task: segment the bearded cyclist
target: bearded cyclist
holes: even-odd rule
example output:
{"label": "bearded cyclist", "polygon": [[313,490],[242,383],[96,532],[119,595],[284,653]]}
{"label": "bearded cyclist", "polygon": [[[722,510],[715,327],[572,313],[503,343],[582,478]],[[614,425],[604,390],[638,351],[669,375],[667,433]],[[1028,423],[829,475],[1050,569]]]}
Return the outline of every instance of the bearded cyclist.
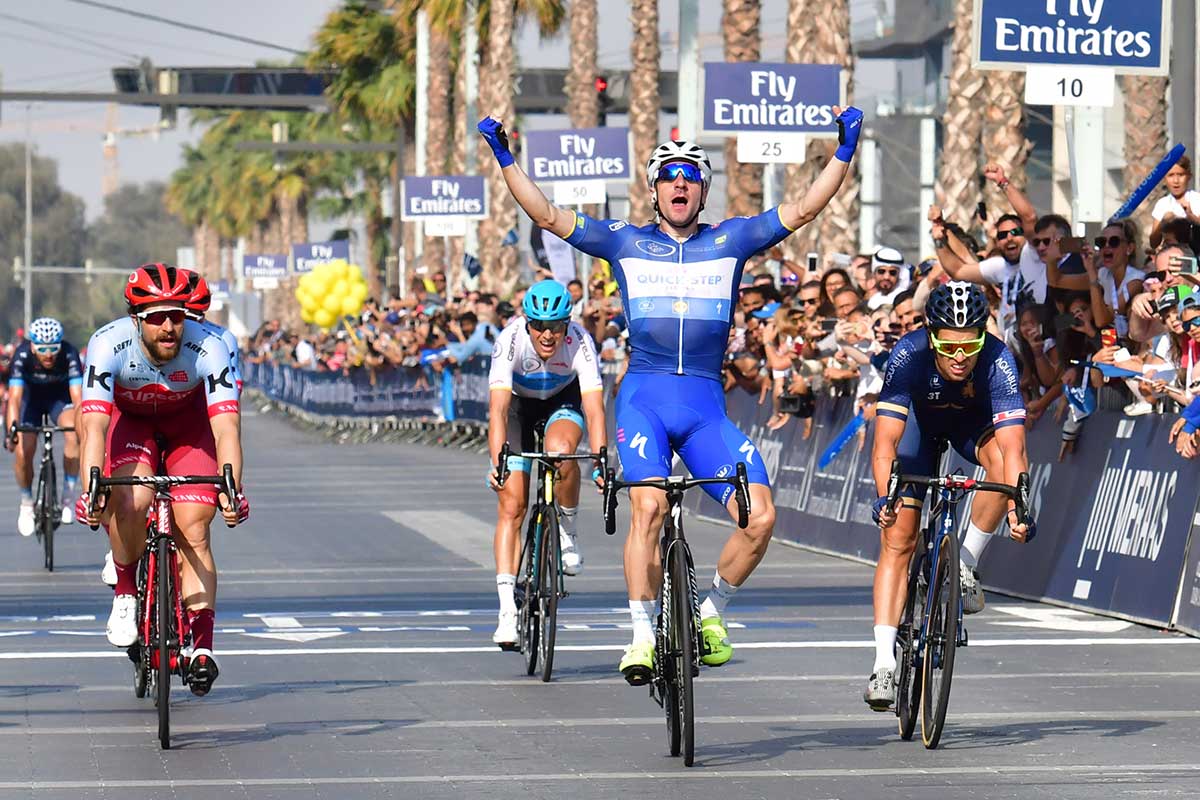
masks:
{"label": "bearded cyclist", "polygon": [[[592,453],[605,445],[606,431],[598,358],[589,335],[570,318],[573,303],[567,289],[552,279],[535,283],[526,293],[522,305],[524,316],[515,318],[501,332],[494,343],[489,379],[489,414],[488,435],[491,464],[495,464],[506,441],[514,452],[533,451],[535,427],[544,425],[543,447],[546,452],[575,453],[586,426]],[[503,649],[513,649],[518,643],[517,618],[514,591],[522,544],[520,533],[527,507],[531,465],[528,460],[510,455],[508,463],[510,475],[502,487],[491,469],[488,473],[489,486],[499,494],[494,548],[497,570],[496,581],[500,607],[497,629],[492,640]],[[577,461],[563,461],[556,486],[564,573],[577,576],[584,561],[576,540],[576,524],[580,487],[580,473]]]}
{"label": "bearded cyclist", "polygon": [[[905,487],[899,509],[887,507],[888,482],[893,461],[899,457],[905,474],[934,475],[935,439],[944,439],[967,461],[984,467],[987,481],[1015,485],[1021,473],[1028,471],[1025,430],[1025,411],[1015,357],[1001,341],[985,331],[991,309],[981,287],[957,280],[935,288],[925,305],[926,328],[904,336],[890,355],[878,404],[872,463],[878,494],[872,516],[881,529],[881,548],[874,581],[875,661],[864,698],[874,711],[888,711],[896,700],[896,631],[906,598],[908,570],[927,487]],[[964,613],[977,613],[985,607],[977,563],[1006,513],[1011,537],[1018,542],[1033,536],[1036,528],[1017,519],[1013,501],[998,493],[982,492],[974,496],[970,523],[959,554]]]}
{"label": "bearded cyclist", "polygon": [[[192,291],[185,273],[165,264],[148,264],[133,271],[124,291],[130,314],[96,331],[88,345],[81,415],[82,441],[81,471],[87,476],[93,466],[112,476],[153,475],[159,464],[159,439],[165,442],[164,460],[169,473],[217,475],[219,463],[232,465],[236,485],[241,486],[242,454],[237,390],[233,381],[228,350],[220,338],[186,318],[185,305]],[[216,570],[210,546],[210,525],[219,504],[226,524],[233,526],[249,517],[249,505],[243,494],[220,501],[214,486],[178,486],[171,490],[181,577],[180,593],[190,621],[191,642],[184,677],[195,695],[207,694],[220,671],[212,650]],[[90,516],[90,497],[82,492],[75,510],[81,522],[107,527],[117,574],[113,605],[105,631],[112,645],[126,648],[136,642],[136,566],[145,548],[145,525],[154,491],[146,487],[115,486],[100,510]]]}
{"label": "bearded cyclist", "polygon": [[[738,217],[711,226],[698,221],[711,185],[712,169],[704,150],[692,142],[668,141],[655,148],[646,166],[647,188],[653,199],[657,220],[640,227],[618,220],[599,220],[553,205],[514,161],[501,122],[487,117],[477,126],[496,156],[509,191],[532,220],[582,251],[611,264],[620,289],[633,355],[616,400],[617,442],[625,478],[634,481],[668,477],[673,453],[678,453],[693,476],[706,477],[732,474],[738,461],[747,464],[752,510],[747,528],[735,530],[723,548],[709,594],[701,606],[702,663],[719,667],[733,656],[722,614],[727,603],[765,555],[775,518],[767,472],[753,444],[726,416],[722,376],[724,356],[745,261],[814,219],[836,193],[845,178],[861,132],[861,111],[834,108],[841,139],[835,154],[799,203],[788,202],[754,217]],[[631,489],[632,523],[623,554],[634,636],[618,667],[630,685],[645,685],[653,674],[655,601],[663,578],[659,539],[667,508],[665,492],[654,488]],[[732,487],[713,485],[704,489],[737,519]]]}

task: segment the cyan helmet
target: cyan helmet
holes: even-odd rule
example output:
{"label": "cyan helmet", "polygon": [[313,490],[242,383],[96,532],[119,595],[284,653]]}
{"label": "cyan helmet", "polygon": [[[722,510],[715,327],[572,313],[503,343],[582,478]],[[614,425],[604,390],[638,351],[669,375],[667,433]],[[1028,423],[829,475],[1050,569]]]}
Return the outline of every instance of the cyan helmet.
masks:
{"label": "cyan helmet", "polygon": [[523,312],[527,319],[542,321],[557,321],[569,319],[572,310],[573,302],[566,288],[556,281],[548,279],[532,285],[527,291],[523,301]]}
{"label": "cyan helmet", "polygon": [[930,329],[956,329],[985,328],[990,314],[990,305],[982,289],[976,284],[964,281],[951,281],[936,288],[931,293],[926,304],[925,313],[927,325]]}
{"label": "cyan helmet", "polygon": [[46,316],[35,320],[30,324],[29,336],[31,343],[39,345],[58,344],[62,342],[64,335],[64,328],[58,320]]}

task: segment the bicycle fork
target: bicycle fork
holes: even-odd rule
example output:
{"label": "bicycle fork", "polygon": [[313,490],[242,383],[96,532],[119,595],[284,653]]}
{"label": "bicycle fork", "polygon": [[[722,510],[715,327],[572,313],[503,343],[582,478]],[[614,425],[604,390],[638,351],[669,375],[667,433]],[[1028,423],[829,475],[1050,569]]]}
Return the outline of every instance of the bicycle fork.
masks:
{"label": "bicycle fork", "polygon": [[[924,653],[930,637],[939,635],[930,631],[935,607],[935,600],[940,589],[937,578],[942,558],[942,540],[948,536],[955,536],[953,515],[946,509],[938,511],[939,520],[932,540],[927,540],[925,557],[927,569],[923,570],[926,581],[926,597],[921,621],[917,653]],[[968,639],[963,619],[963,609],[960,590],[959,596],[949,599],[953,604],[956,615],[956,637],[955,646],[967,646]],[[934,668],[941,668],[941,649],[934,648]],[[958,564],[949,565],[949,569],[959,569]],[[942,648],[948,646],[947,642],[939,642]]]}

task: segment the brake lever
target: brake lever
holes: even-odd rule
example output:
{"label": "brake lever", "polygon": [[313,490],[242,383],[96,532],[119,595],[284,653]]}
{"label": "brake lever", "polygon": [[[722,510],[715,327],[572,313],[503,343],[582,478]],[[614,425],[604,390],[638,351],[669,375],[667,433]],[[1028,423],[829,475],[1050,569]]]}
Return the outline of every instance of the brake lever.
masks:
{"label": "brake lever", "polygon": [[744,462],[738,462],[736,466],[736,475],[735,498],[738,510],[738,518],[737,522],[740,529],[745,529],[748,525],[751,508],[747,472]]}
{"label": "brake lever", "polygon": [[[88,506],[88,514],[89,518],[95,515],[99,509],[97,485],[100,477],[100,468],[96,466],[92,466],[89,473]],[[88,525],[93,532],[99,529],[99,525]]]}
{"label": "brake lever", "polygon": [[614,488],[615,476],[615,470],[607,469],[605,475],[605,483],[603,489],[603,514],[606,534],[611,536],[615,534],[616,527],[615,514],[617,503],[616,492]]}
{"label": "brake lever", "polygon": [[[237,511],[237,488],[235,484],[233,473],[233,469],[231,464],[225,464],[223,467],[223,476],[224,490],[231,510]],[[228,528],[233,528],[237,524],[231,525],[226,523]]]}
{"label": "brake lever", "polygon": [[509,475],[508,461],[510,450],[509,446],[506,442],[502,447],[498,459],[495,472],[496,481],[499,486],[503,487]]}

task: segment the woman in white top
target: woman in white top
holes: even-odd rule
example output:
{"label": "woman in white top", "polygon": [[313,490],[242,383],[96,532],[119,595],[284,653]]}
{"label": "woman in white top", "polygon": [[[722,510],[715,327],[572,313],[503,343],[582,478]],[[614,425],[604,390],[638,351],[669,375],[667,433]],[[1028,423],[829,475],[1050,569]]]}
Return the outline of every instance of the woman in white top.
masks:
{"label": "woman in white top", "polygon": [[1176,218],[1186,219],[1194,224],[1200,224],[1200,193],[1190,188],[1193,177],[1190,157],[1185,155],[1170,169],[1164,179],[1164,183],[1169,193],[1158,200],[1152,211],[1154,222],[1149,239],[1151,248],[1157,248],[1162,240],[1162,228],[1164,223]]}

